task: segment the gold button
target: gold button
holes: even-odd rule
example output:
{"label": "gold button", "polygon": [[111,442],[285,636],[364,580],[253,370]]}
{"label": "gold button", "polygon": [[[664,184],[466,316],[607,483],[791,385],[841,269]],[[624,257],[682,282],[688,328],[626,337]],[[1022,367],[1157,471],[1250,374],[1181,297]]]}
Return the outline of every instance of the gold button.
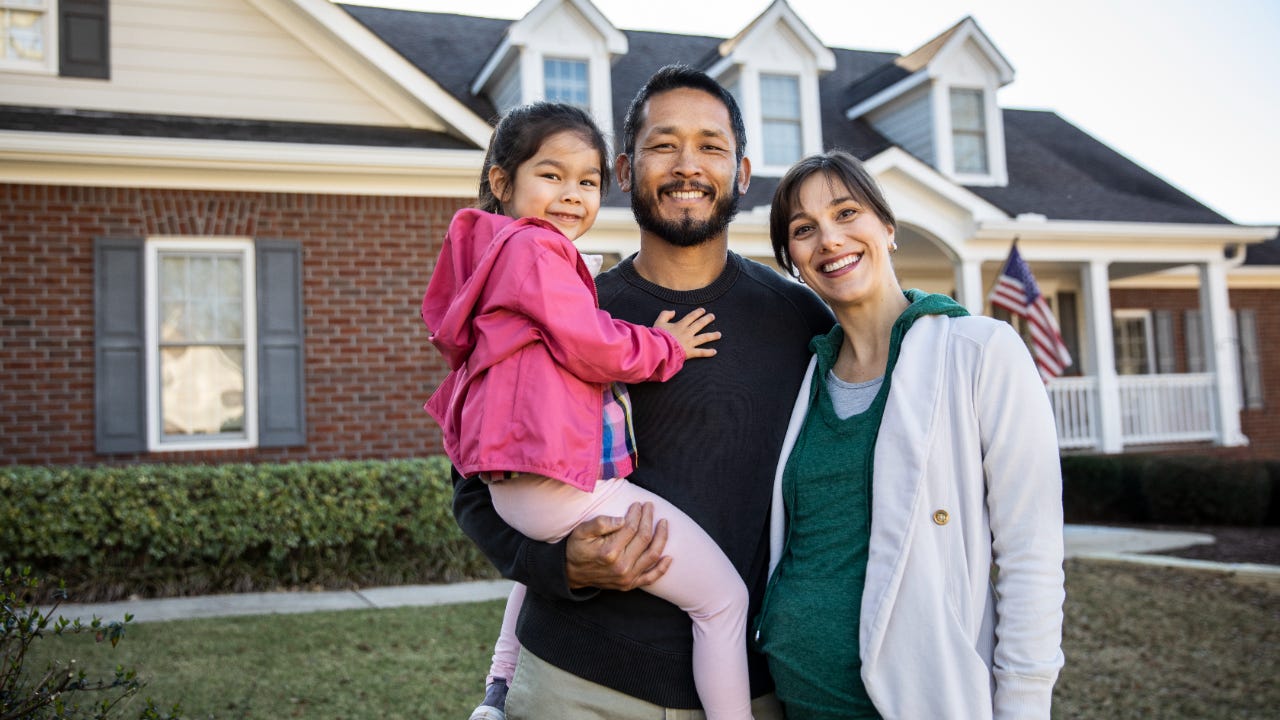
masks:
{"label": "gold button", "polygon": [[933,513],[933,520],[938,526],[946,525],[949,520],[949,513],[945,510],[939,509]]}

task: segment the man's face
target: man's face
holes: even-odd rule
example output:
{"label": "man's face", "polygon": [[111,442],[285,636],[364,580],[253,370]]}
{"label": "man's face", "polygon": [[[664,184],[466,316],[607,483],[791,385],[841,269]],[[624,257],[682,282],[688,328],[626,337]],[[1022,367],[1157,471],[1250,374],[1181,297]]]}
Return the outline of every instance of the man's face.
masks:
{"label": "man's face", "polygon": [[642,230],[679,247],[691,247],[721,237],[737,211],[738,200],[749,184],[749,162],[744,158],[740,169],[735,158],[735,140],[728,110],[717,98],[701,90],[680,88],[655,95],[648,101],[643,123],[638,129],[633,157],[620,156],[618,160],[618,183],[624,191],[630,191],[633,213]]}

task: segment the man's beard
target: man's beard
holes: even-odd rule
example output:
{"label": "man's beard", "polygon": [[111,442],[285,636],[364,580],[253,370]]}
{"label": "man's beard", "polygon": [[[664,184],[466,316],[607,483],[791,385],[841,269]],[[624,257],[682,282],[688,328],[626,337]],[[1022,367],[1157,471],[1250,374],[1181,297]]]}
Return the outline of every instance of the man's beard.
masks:
{"label": "man's beard", "polygon": [[697,221],[688,212],[673,220],[665,219],[658,214],[659,197],[666,192],[693,189],[711,193],[712,189],[705,184],[681,182],[670,183],[659,188],[656,194],[643,194],[634,190],[631,195],[631,204],[635,220],[642,230],[649,232],[678,247],[692,247],[702,244],[724,232],[738,212],[740,195],[735,174],[731,194],[718,198],[707,220]]}

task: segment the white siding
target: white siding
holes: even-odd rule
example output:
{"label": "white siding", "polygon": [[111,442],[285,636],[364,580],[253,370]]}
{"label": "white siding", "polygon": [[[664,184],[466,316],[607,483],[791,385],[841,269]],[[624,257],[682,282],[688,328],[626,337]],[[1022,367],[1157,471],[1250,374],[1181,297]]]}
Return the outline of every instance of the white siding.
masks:
{"label": "white siding", "polygon": [[361,124],[402,125],[401,120],[315,52],[244,0],[113,0],[111,8],[111,77],[110,81],[69,79],[46,75],[0,72],[5,102],[20,105],[55,106],[125,112]]}
{"label": "white siding", "polygon": [[915,156],[927,163],[936,167],[936,150],[934,144],[934,132],[933,111],[930,101],[930,86],[926,83],[870,114],[867,118],[877,130]]}
{"label": "white siding", "polygon": [[499,113],[503,113],[522,102],[521,89],[521,67],[519,63],[512,63],[506,73],[494,88],[492,100]]}

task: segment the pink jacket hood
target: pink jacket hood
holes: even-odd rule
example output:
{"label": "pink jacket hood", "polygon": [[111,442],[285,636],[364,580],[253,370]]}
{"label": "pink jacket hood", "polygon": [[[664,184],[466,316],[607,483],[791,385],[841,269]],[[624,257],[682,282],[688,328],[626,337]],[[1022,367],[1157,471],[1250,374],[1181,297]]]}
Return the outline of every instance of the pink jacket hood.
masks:
{"label": "pink jacket hood", "polygon": [[582,257],[572,243],[549,222],[532,218],[513,219],[468,208],[455,214],[422,303],[422,316],[451,371],[425,406],[441,426],[446,453],[464,475],[484,471],[529,472],[555,478],[589,491],[600,478],[603,392],[608,382],[666,381],[683,366],[685,355],[675,338],[665,331],[616,320],[599,309],[594,283]]}

